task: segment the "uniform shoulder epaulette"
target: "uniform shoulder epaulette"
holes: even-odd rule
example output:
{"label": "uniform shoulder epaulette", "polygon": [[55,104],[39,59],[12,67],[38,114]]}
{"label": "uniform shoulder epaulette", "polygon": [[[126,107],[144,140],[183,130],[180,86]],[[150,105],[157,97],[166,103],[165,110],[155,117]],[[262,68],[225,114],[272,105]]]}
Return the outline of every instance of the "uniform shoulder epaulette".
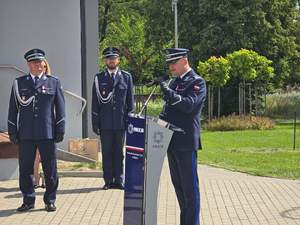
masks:
{"label": "uniform shoulder epaulette", "polygon": [[106,72],[104,71],[102,71],[98,73],[94,76],[99,76],[97,77],[105,75]]}
{"label": "uniform shoulder epaulette", "polygon": [[127,71],[123,70],[122,70],[121,71],[121,72],[130,76],[132,75]]}
{"label": "uniform shoulder epaulette", "polygon": [[202,78],[198,75],[194,75],[196,76],[191,77],[191,81],[194,82],[200,82],[204,79]]}
{"label": "uniform shoulder epaulette", "polygon": [[201,79],[202,79],[202,77],[194,71],[193,72],[191,77],[196,80]]}
{"label": "uniform shoulder epaulette", "polygon": [[200,78],[198,75],[194,74],[192,75],[194,76],[190,76],[191,81],[192,80],[196,80]]}
{"label": "uniform shoulder epaulette", "polygon": [[47,75],[46,74],[47,78],[52,78],[58,80],[60,79],[56,76],[52,75]]}
{"label": "uniform shoulder epaulette", "polygon": [[20,80],[25,79],[27,78],[28,74],[24,74],[26,75],[23,75],[19,77],[16,78],[16,80]]}

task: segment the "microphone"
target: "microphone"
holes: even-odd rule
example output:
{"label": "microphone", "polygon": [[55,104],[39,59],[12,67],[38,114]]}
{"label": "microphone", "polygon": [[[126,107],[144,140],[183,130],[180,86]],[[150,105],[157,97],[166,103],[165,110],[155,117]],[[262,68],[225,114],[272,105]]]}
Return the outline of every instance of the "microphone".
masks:
{"label": "microphone", "polygon": [[169,79],[168,75],[162,75],[155,78],[155,79],[147,84],[145,85],[148,87],[155,86],[153,85],[158,85],[163,82]]}

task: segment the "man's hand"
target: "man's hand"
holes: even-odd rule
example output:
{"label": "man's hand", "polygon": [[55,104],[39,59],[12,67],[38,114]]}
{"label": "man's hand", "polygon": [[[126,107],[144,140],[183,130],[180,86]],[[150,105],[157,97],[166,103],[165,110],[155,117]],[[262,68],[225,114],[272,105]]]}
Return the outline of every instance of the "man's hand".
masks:
{"label": "man's hand", "polygon": [[58,143],[63,141],[64,137],[64,133],[57,133],[55,136],[55,142]]}
{"label": "man's hand", "polygon": [[19,141],[18,140],[17,135],[13,134],[9,134],[9,138],[11,143],[16,144],[18,144]]}
{"label": "man's hand", "polygon": [[168,87],[168,83],[166,82],[160,82],[160,87],[162,92],[164,96],[164,100],[165,98],[168,99],[170,95],[173,90],[172,90]]}
{"label": "man's hand", "polygon": [[166,82],[161,82],[160,85],[161,90],[163,94],[163,98],[167,104],[175,105],[176,104],[180,102],[181,102],[182,98],[183,97],[176,93],[176,91],[175,91],[170,88],[169,89],[169,84]]}
{"label": "man's hand", "polygon": [[166,75],[162,76],[157,77],[154,81],[155,83],[156,84],[160,84],[167,81],[169,77]]}

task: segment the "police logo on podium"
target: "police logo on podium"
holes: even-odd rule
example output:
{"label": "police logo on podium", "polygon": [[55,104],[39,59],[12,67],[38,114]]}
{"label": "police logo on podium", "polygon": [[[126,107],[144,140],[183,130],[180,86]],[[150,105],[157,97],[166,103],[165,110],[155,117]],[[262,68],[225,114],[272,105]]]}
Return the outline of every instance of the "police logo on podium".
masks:
{"label": "police logo on podium", "polygon": [[163,148],[164,144],[163,146],[163,141],[164,137],[162,132],[158,131],[155,131],[153,134],[153,148],[159,149]]}
{"label": "police logo on podium", "polygon": [[133,124],[129,124],[128,127],[128,132],[129,134],[133,134],[134,127]]}
{"label": "police logo on podium", "polygon": [[134,132],[139,133],[144,133],[144,128],[136,127],[133,126],[133,124],[129,124],[128,127],[128,132],[129,134],[133,134]]}
{"label": "police logo on podium", "polygon": [[153,140],[155,144],[156,142],[158,144],[162,142],[163,138],[163,133],[161,132],[154,132],[153,136]]}

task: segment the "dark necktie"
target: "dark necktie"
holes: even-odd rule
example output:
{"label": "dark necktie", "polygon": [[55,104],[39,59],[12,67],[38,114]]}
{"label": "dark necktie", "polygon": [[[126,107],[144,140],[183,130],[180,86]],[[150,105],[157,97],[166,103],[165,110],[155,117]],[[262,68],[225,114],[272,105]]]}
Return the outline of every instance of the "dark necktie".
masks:
{"label": "dark necktie", "polygon": [[36,86],[39,79],[38,75],[37,77],[36,75],[34,78],[34,83]]}
{"label": "dark necktie", "polygon": [[113,82],[114,84],[115,77],[115,73],[111,73],[112,84]]}

